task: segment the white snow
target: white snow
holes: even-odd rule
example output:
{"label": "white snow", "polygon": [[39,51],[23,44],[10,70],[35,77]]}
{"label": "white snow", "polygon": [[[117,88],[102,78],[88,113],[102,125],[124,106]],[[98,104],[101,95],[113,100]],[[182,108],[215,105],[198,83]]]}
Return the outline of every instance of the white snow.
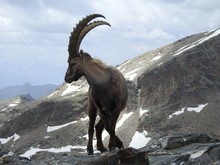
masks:
{"label": "white snow", "polygon": [[7,110],[7,108],[4,108],[0,111],[3,112]]}
{"label": "white snow", "polygon": [[168,119],[169,117],[169,119],[173,117],[175,115],[179,115],[183,113],[184,113],[185,108],[183,108],[180,110],[175,112],[171,115],[169,115]]}
{"label": "white snow", "polygon": [[216,36],[220,34],[220,29],[216,30],[215,32],[208,36],[202,39],[199,43],[200,44]]}
{"label": "white snow", "polygon": [[191,154],[190,159],[194,159],[201,156],[203,154],[208,150],[202,150],[200,151],[199,151],[195,153]]}
{"label": "white snow", "polygon": [[163,64],[165,63],[163,62],[162,62],[157,65],[159,66]]}
{"label": "white snow", "polygon": [[123,123],[134,113],[132,112],[131,112],[127,114],[125,112],[122,117],[118,122],[116,125],[116,130],[123,125]]}
{"label": "white snow", "polygon": [[21,103],[21,100],[19,99],[14,100],[10,105],[9,103],[8,107],[14,107]]}
{"label": "white snow", "polygon": [[87,116],[84,118],[79,119],[82,121],[90,120],[89,119],[89,117]]}
{"label": "white snow", "polygon": [[64,96],[75,91],[78,91],[80,87],[81,86],[76,86],[71,84],[67,84],[67,88],[66,89],[61,95],[62,96]]}
{"label": "white snow", "polygon": [[14,154],[14,153],[10,151],[5,155],[2,157],[13,156]]}
{"label": "white snow", "polygon": [[137,148],[135,149],[141,148],[145,146],[146,146],[146,145],[151,139],[150,137],[146,137],[148,133],[148,132],[144,130],[142,133],[137,131],[135,133],[133,137],[132,136],[132,141],[130,142],[129,147],[130,147]]}
{"label": "white snow", "polygon": [[[118,122],[116,125],[116,132],[118,128],[122,126],[125,121],[134,113],[132,112],[131,112],[127,114],[125,112],[122,117]],[[102,140],[103,140],[108,136],[109,136],[108,132],[105,130],[103,130],[102,135]],[[93,145],[95,146],[97,141],[95,138],[93,141]],[[88,134],[84,135],[83,137],[88,139]]]}
{"label": "white snow", "polygon": [[8,107],[13,107],[19,105],[16,103],[11,103],[11,105],[10,103]]}
{"label": "white snow", "polygon": [[66,152],[70,152],[72,148],[73,149],[86,149],[86,146],[73,146],[69,145],[64,147],[58,148],[51,148],[47,149],[35,148],[32,147],[27,151],[23,154],[22,154],[19,156],[25,157],[30,159],[30,158],[38,152],[42,152],[43,151],[48,152],[59,153]]}
{"label": "white snow", "polygon": [[75,121],[61,125],[55,126],[48,126],[47,128],[47,132],[51,132],[62,128],[72,124],[77,123],[77,121]]}
{"label": "white snow", "polygon": [[[12,139],[15,141],[14,142],[18,140],[20,137],[19,135],[15,133],[15,134],[7,138],[0,138],[0,140],[1,144],[5,144]],[[13,138],[14,138],[15,139],[13,139]]]}
{"label": "white snow", "polygon": [[53,96],[57,93],[59,92],[57,91],[54,92],[47,96],[47,98],[51,98]]}
{"label": "white snow", "polygon": [[217,30],[210,35],[206,37],[202,38],[199,40],[198,40],[191,44],[186,45],[178,50],[176,52],[173,56],[176,56],[184,52],[185,51],[190,49],[196,46],[197,46],[202,43],[220,34],[220,29]]}
{"label": "white snow", "polygon": [[137,75],[137,73],[134,73],[130,75],[126,78],[131,81],[134,80],[134,79]]}
{"label": "white snow", "polygon": [[197,105],[199,106],[197,107],[185,107],[178,111],[177,111],[170,115],[169,116],[168,118],[170,119],[175,115],[179,115],[185,112],[185,110],[190,112],[194,112],[193,111],[198,113],[202,111],[204,107],[208,105],[208,103],[204,104]]}
{"label": "white snow", "polygon": [[135,79],[134,78],[138,75],[137,74],[136,72],[144,67],[140,67],[140,68],[135,69],[125,74],[125,78],[131,81]]}
{"label": "white snow", "polygon": [[22,100],[18,99],[13,102],[16,104],[20,104],[22,102],[20,101]]}
{"label": "white snow", "polygon": [[50,138],[50,136],[45,136],[44,139],[46,139]]}
{"label": "white snow", "polygon": [[16,141],[21,137],[19,135],[15,133],[13,136],[14,137],[14,141]]}
{"label": "white snow", "polygon": [[116,68],[118,68],[118,70],[122,70],[120,69],[132,60],[133,59],[130,59],[128,60]]}
{"label": "white snow", "polygon": [[140,117],[144,114],[150,111],[148,110],[143,110],[141,107],[139,112],[140,116]]}
{"label": "white snow", "polygon": [[204,107],[208,105],[208,103],[204,104],[197,105],[199,106],[197,107],[189,107],[188,106],[187,111],[191,112],[194,111],[198,113],[202,111]]}
{"label": "white snow", "polygon": [[151,60],[151,62],[159,60],[162,56],[160,55],[156,56]]}

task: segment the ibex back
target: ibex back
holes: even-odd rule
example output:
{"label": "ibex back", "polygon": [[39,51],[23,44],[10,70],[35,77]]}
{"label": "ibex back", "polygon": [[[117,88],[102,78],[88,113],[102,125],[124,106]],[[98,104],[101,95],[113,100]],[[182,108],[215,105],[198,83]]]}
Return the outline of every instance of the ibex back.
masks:
{"label": "ibex back", "polygon": [[108,151],[103,145],[102,138],[102,132],[105,127],[110,136],[109,144],[108,146],[109,150],[113,150],[116,147],[123,150],[123,142],[116,136],[115,131],[116,123],[119,115],[121,111],[125,108],[127,101],[128,96],[127,85],[126,81],[124,77],[116,68],[112,67],[106,65],[100,61],[92,58],[89,54],[79,50],[80,44],[85,35],[92,29],[100,25],[111,25],[104,21],[96,21],[91,23],[89,22],[95,18],[100,17],[106,18],[99,14],[92,14],[81,20],[76,26],[71,34],[70,38],[68,52],[69,50],[69,56],[68,61],[69,65],[65,76],[65,80],[68,84],[77,80],[84,75],[90,87],[88,92],[89,100],[88,109],[89,123],[89,127],[88,132],[89,138],[87,146],[87,150],[88,154],[93,154],[93,140],[94,128],[97,112],[99,113],[100,119],[95,127],[96,131],[97,145],[97,149],[102,152]]}

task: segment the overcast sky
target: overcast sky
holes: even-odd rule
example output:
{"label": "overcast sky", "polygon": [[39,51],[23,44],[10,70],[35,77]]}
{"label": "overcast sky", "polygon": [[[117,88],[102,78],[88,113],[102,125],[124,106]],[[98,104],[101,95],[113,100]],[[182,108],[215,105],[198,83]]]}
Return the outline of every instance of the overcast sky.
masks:
{"label": "overcast sky", "polygon": [[89,33],[84,39],[81,48],[93,56],[102,60],[109,65],[117,65],[129,59],[142,54],[148,51],[165,45],[192,34],[212,30],[220,27],[220,0],[90,0],[18,0],[0,0],[0,88],[15,85],[20,85],[29,82],[33,85],[45,84],[49,83],[59,85],[64,82],[64,77],[67,65],[68,54],[67,50],[69,35],[76,23],[88,14],[95,13],[103,14],[108,22],[112,25],[111,27],[105,26],[98,27]]}

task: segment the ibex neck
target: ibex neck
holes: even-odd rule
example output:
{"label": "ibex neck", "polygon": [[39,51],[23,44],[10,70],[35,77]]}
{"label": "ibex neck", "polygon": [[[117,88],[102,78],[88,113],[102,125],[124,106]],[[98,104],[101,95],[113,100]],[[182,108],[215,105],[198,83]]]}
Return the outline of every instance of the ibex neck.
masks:
{"label": "ibex neck", "polygon": [[84,76],[86,77],[87,81],[89,84],[91,88],[102,87],[100,86],[105,86],[106,83],[109,82],[110,77],[108,72],[107,72],[106,68],[103,68],[98,66],[94,64],[95,65],[90,65],[90,66],[84,69]]}

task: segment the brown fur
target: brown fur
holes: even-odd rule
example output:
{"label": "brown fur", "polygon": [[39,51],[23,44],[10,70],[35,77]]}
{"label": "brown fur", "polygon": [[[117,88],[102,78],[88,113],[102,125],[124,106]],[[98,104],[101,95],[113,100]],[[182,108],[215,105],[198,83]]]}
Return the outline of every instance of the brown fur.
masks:
{"label": "brown fur", "polygon": [[89,119],[89,131],[88,129],[89,138],[87,148],[88,154],[93,154],[93,146],[92,142],[94,131],[94,127],[97,114],[100,116],[100,120],[95,127],[96,131],[97,145],[97,149],[102,152],[107,151],[102,142],[102,132],[105,127],[110,136],[109,145],[108,147],[110,151],[116,147],[123,149],[123,144],[121,140],[116,136],[115,132],[115,128],[118,117],[120,113],[126,105],[128,94],[126,81],[122,74],[115,68],[106,65],[102,62],[100,60],[94,59],[86,53],[81,57],[76,58],[70,61],[69,67],[67,71],[65,80],[68,82],[77,81],[81,76],[85,76],[90,86],[88,95],[89,97],[88,113]]}
{"label": "brown fur", "polygon": [[127,86],[125,78],[123,76],[116,68],[105,65],[104,63],[97,59],[93,59],[88,53],[84,53],[82,50],[79,52],[80,43],[85,35],[92,29],[98,26],[102,25],[106,25],[110,26],[109,22],[101,21],[96,21],[90,24],[89,22],[95,18],[99,17],[106,18],[102,15],[98,14],[92,14],[82,19],[77,25],[74,30],[71,34],[68,48],[69,54],[68,62],[69,64],[65,77],[65,82],[70,83],[77,80],[84,75],[90,87],[88,92],[89,100],[88,110],[89,122],[89,127],[88,132],[89,138],[87,146],[87,150],[88,154],[93,154],[93,141],[94,127],[97,114],[99,112],[100,119],[95,127],[96,131],[97,143],[97,149],[102,152],[108,151],[103,145],[102,138],[102,132],[105,127],[110,136],[108,148],[111,150],[117,147],[122,150],[123,144],[121,140],[116,136],[115,132],[115,128],[118,117],[121,111],[125,108],[128,96]]}

